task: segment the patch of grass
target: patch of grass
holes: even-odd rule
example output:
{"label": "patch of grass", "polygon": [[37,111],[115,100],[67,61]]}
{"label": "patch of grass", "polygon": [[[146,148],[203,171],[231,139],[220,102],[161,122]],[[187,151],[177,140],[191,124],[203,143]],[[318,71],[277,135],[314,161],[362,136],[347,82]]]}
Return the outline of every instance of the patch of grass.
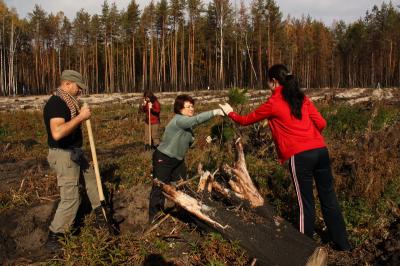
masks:
{"label": "patch of grass", "polygon": [[15,189],[11,188],[8,193],[8,195],[2,194],[0,197],[0,210],[11,209],[18,207],[28,206],[31,205],[32,201],[30,193],[24,189]]}
{"label": "patch of grass", "polygon": [[162,253],[166,251],[168,248],[168,243],[165,241],[161,239],[156,239],[154,243],[155,248]]}
{"label": "patch of grass", "polygon": [[194,241],[190,241],[192,242],[189,242],[190,248],[190,253],[193,254],[198,254],[200,251],[200,247],[198,243]]}
{"label": "patch of grass", "polygon": [[271,178],[271,170],[265,158],[258,158],[257,156],[251,155],[247,155],[246,158],[247,166],[250,176],[254,178],[258,187],[259,191],[263,194],[269,193],[271,189],[268,182],[269,178]]}
{"label": "patch of grass", "polygon": [[117,238],[110,236],[106,230],[96,230],[91,226],[84,226],[79,236],[67,235],[63,241],[64,253],[59,265],[119,265],[125,263],[128,258],[128,253],[120,247],[120,243]]}
{"label": "patch of grass", "polygon": [[347,225],[351,228],[360,227],[364,227],[368,225],[373,217],[373,215],[370,208],[366,202],[363,199],[359,198],[360,199],[356,199],[348,201],[343,201],[342,204],[342,209],[344,214],[344,218]]}
{"label": "patch of grass", "polygon": [[9,206],[10,201],[9,200],[5,195],[1,195],[0,198],[0,211],[7,209]]}
{"label": "patch of grass", "polygon": [[206,264],[208,266],[223,266],[226,264],[222,261],[218,261],[220,260],[211,259],[213,260],[209,260]]}
{"label": "patch of grass", "polygon": [[360,105],[354,105],[352,106],[344,104],[345,105],[333,106],[325,107],[320,110],[322,115],[327,121],[327,129],[324,131],[325,135],[331,138],[335,138],[346,139],[353,138],[357,135],[365,131],[367,127],[369,119],[371,115],[371,110],[367,109]]}
{"label": "patch of grass", "polygon": [[349,231],[349,238],[356,247],[361,244],[370,237],[369,234],[375,228],[381,228],[388,225],[395,220],[399,213],[398,210],[398,206],[400,206],[400,176],[399,176],[386,185],[385,189],[378,201],[373,203],[367,203],[367,199],[361,198],[340,201],[345,221]]}
{"label": "patch of grass", "polygon": [[7,125],[3,125],[5,126],[3,127],[4,126],[0,127],[0,140],[4,140],[2,139],[6,137],[8,133],[7,134],[7,129],[4,127]]}
{"label": "patch of grass", "polygon": [[372,125],[372,130],[377,131],[388,126],[392,125],[392,124],[400,119],[400,111],[397,109],[390,106],[381,106],[378,110],[377,114],[374,118]]}
{"label": "patch of grass", "polygon": [[113,175],[121,179],[121,182],[129,187],[139,184],[147,184],[151,183],[151,154],[148,152],[142,154],[142,156],[138,156],[135,151],[131,150],[131,151],[121,155],[117,158],[107,159],[102,163],[105,165],[115,165],[116,168]]}
{"label": "patch of grass", "polygon": [[377,204],[377,213],[379,217],[385,217],[389,218],[393,214],[391,213],[396,211],[400,205],[400,176],[396,178],[386,186],[382,196],[379,200]]}
{"label": "patch of grass", "polygon": [[223,238],[221,234],[215,233],[209,233],[206,237],[205,241],[201,243],[201,247],[203,260],[203,264],[208,265],[248,265],[248,259],[244,252],[236,241],[228,241]]}

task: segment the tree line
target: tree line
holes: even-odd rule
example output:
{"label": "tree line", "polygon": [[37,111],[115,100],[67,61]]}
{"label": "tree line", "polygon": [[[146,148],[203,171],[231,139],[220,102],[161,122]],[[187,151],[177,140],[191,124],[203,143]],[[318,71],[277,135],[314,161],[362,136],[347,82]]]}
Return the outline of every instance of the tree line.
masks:
{"label": "tree line", "polygon": [[101,14],[91,15],[82,8],[71,21],[63,12],[48,13],[37,4],[26,18],[19,18],[15,9],[8,8],[4,1],[0,0],[0,83],[1,95],[32,94],[47,94],[58,86],[62,69],[75,69],[83,74],[89,85],[89,93],[137,92],[145,90],[166,91],[209,89],[220,89],[233,87],[262,88],[266,87],[268,67],[276,63],[286,63],[300,79],[304,87],[353,87],[400,86],[400,10],[390,2],[377,6],[366,12],[365,16],[350,24],[340,21],[334,22],[331,27],[309,17],[294,18],[289,16],[285,20],[275,0],[254,0],[247,5],[242,1],[237,4],[227,0],[215,0],[205,3],[201,0],[166,0],[152,1],[141,10],[136,2],[132,0],[126,9],[119,10],[115,3],[103,2]]}

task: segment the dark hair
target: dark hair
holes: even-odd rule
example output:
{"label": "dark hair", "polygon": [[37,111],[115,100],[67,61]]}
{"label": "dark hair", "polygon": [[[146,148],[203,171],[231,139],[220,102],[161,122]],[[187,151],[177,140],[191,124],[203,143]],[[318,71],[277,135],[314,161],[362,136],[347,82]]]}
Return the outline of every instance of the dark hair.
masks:
{"label": "dark hair", "polygon": [[184,102],[189,102],[193,104],[194,106],[194,99],[190,96],[186,94],[181,94],[183,95],[178,95],[175,100],[174,105],[174,113],[177,114],[181,114],[181,111],[184,107]]}
{"label": "dark hair", "polygon": [[144,94],[144,98],[149,98],[151,103],[155,103],[153,102],[157,101],[157,97],[150,91],[145,91]]}
{"label": "dark hair", "polygon": [[305,95],[300,89],[298,80],[294,75],[290,73],[285,65],[281,64],[276,64],[269,68],[268,73],[268,77],[271,82],[274,78],[283,86],[282,93],[284,99],[289,105],[292,115],[301,121],[302,115],[301,111],[304,100]]}

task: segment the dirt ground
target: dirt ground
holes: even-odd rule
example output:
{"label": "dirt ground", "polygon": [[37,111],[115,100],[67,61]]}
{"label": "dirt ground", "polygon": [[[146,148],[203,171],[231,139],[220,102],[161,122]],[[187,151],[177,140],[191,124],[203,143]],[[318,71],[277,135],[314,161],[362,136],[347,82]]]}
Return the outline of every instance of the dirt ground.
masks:
{"label": "dirt ground", "polygon": [[[0,215],[0,224],[2,225],[0,231],[0,261],[12,264],[26,264],[36,262],[45,261],[52,256],[43,246],[47,238],[48,228],[57,205],[58,199],[45,198],[30,206],[24,206],[3,211]],[[121,222],[119,227],[121,234],[132,233],[136,235],[141,235],[148,227],[148,197],[150,190],[150,185],[138,185],[126,190],[117,192],[113,200],[114,217]],[[1,180],[12,186],[18,182],[10,177]],[[19,171],[23,170],[21,164],[18,169]],[[8,182],[5,180],[12,180],[12,182]],[[30,165],[26,163],[24,166]],[[7,167],[11,166],[8,163]]]}

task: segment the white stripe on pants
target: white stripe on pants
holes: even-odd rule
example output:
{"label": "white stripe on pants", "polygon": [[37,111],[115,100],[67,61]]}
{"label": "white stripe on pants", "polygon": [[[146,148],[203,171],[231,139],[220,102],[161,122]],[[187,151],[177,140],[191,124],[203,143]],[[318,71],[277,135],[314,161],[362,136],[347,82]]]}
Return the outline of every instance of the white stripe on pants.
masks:
{"label": "white stripe on pants", "polygon": [[296,172],[295,163],[295,159],[293,155],[290,159],[291,166],[292,170],[292,176],[294,183],[296,191],[299,207],[300,211],[299,222],[299,228],[300,232],[304,234],[304,213],[303,204],[301,196],[301,192],[300,190]]}

